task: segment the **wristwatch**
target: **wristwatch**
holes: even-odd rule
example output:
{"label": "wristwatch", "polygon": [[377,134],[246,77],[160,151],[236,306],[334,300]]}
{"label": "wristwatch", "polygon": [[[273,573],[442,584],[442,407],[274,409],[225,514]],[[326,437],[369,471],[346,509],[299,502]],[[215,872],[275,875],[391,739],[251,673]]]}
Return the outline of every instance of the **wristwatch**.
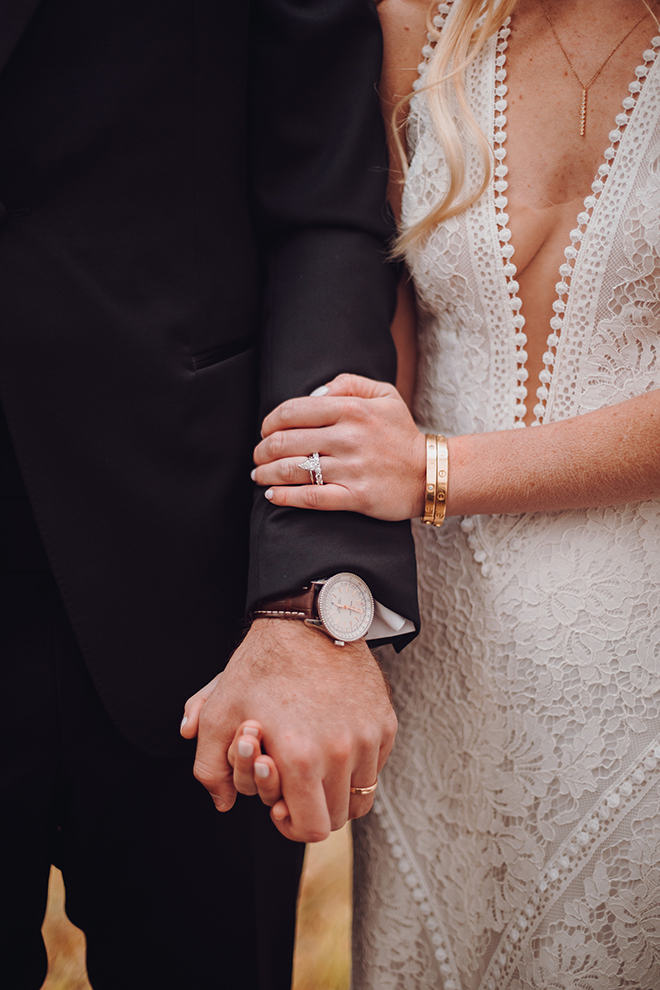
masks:
{"label": "wristwatch", "polygon": [[353,642],[365,636],[371,625],[374,614],[374,601],[368,586],[362,578],[350,572],[340,572],[328,578],[314,580],[307,586],[280,599],[271,599],[260,602],[258,607],[253,613],[253,618],[279,618],[299,620],[323,632],[338,645],[343,646],[347,642]]}

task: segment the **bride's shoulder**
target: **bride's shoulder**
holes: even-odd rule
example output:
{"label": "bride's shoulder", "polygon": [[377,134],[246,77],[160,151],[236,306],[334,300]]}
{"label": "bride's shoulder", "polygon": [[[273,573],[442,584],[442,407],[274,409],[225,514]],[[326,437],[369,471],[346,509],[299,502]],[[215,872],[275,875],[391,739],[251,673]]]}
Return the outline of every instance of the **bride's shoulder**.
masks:
{"label": "bride's shoulder", "polygon": [[386,42],[410,49],[419,43],[423,44],[426,37],[429,13],[433,11],[437,4],[428,0],[381,0],[377,7]]}
{"label": "bride's shoulder", "polygon": [[390,98],[396,94],[398,98],[409,93],[417,76],[417,66],[421,59],[421,52],[427,38],[429,12],[437,5],[426,0],[381,0],[377,7],[383,31],[385,56],[382,84],[389,93]]}
{"label": "bride's shoulder", "polygon": [[425,26],[429,15],[433,13],[438,0],[377,0],[377,8],[381,21],[389,23],[391,21],[402,25],[413,21]]}

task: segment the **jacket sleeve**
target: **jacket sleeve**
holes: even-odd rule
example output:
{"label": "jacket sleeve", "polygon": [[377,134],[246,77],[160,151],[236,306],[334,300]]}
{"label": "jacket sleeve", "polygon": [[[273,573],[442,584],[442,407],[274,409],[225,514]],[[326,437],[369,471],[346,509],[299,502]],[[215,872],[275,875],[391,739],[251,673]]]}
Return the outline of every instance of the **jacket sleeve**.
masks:
{"label": "jacket sleeve", "polygon": [[[305,395],[343,371],[393,382],[396,372],[396,354],[389,330],[395,299],[395,270],[386,260],[387,242],[393,231],[385,205],[387,158],[376,91],[382,52],[380,28],[373,0],[253,0],[249,120],[255,218],[263,251],[266,281],[261,369],[261,417],[288,397]],[[298,588],[310,579],[348,570],[363,576],[378,601],[418,624],[414,549],[409,522],[388,523],[351,513],[329,513],[273,507],[258,488],[252,517],[248,611],[261,599]],[[411,637],[399,637],[399,647]]]}

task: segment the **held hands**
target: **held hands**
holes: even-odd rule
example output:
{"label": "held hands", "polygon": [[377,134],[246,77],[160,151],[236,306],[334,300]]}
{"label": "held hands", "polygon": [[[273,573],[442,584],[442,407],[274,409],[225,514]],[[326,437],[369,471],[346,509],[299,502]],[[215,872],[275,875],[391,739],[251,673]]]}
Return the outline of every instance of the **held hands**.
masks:
{"label": "held hands", "polygon": [[[396,720],[380,668],[363,640],[339,648],[321,633],[300,623],[277,619],[257,619],[223,672],[187,701],[181,732],[185,738],[198,738],[194,775],[209,791],[219,811],[231,809],[237,793],[258,794],[271,809],[271,816],[281,834],[298,841],[319,841],[351,819],[367,814],[373,803],[373,795],[351,794],[351,787],[368,788],[375,782],[395,740]],[[262,443],[256,448],[254,480],[270,489],[267,494],[275,504],[319,509],[355,511],[386,520],[399,520],[422,514],[426,459],[425,442],[399,394],[391,385],[347,374],[336,377],[322,393],[285,402],[264,420]],[[309,485],[309,473],[297,466],[314,451],[320,451],[324,486]]]}
{"label": "held hands", "polygon": [[290,817],[288,808],[282,796],[279,772],[272,758],[262,752],[261,743],[263,736],[262,726],[254,720],[249,720],[241,725],[237,731],[228,754],[228,759],[234,769],[234,784],[238,792],[246,795],[258,794],[263,803],[272,808],[271,815],[274,821],[280,822]]}
{"label": "held hands", "polygon": [[[287,400],[266,417],[263,426],[263,441],[256,447],[253,478],[259,485],[269,486],[266,495],[276,505],[323,510],[341,510],[357,512],[385,520],[403,520],[423,513],[426,456],[424,435],[419,432],[402,398],[392,385],[349,374],[342,374],[329,383],[325,393]],[[298,465],[314,451],[320,452],[324,483],[321,487],[310,484],[309,472]]]}
{"label": "held hands", "polygon": [[[219,812],[231,809],[237,793],[258,794],[272,808],[271,816],[278,830],[291,840],[317,842],[349,820],[368,813],[374,796],[351,795],[350,786],[367,787],[374,783],[390,752],[396,731],[396,720],[380,668],[363,640],[337,647],[327,637],[301,623],[278,619],[257,619],[223,672],[187,701],[181,733],[187,738],[198,737],[194,775],[209,791]],[[243,755],[238,745],[253,736],[253,755]],[[268,775],[262,777],[257,767],[268,767]],[[262,743],[269,756],[259,754]],[[246,726],[256,731],[243,734]]]}

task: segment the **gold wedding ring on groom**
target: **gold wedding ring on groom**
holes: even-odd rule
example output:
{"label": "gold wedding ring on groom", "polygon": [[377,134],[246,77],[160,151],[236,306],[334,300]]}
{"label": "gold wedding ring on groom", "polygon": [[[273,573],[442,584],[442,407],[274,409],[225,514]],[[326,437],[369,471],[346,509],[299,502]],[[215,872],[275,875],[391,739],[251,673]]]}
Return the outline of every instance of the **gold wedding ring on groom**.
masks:
{"label": "gold wedding ring on groom", "polygon": [[306,470],[310,473],[311,482],[316,485],[324,485],[319,452],[314,452],[305,460],[298,465],[299,468]]}
{"label": "gold wedding ring on groom", "polygon": [[362,796],[369,795],[375,792],[377,788],[378,784],[378,779],[374,784],[368,787],[360,787],[350,786],[350,792],[357,795]]}

